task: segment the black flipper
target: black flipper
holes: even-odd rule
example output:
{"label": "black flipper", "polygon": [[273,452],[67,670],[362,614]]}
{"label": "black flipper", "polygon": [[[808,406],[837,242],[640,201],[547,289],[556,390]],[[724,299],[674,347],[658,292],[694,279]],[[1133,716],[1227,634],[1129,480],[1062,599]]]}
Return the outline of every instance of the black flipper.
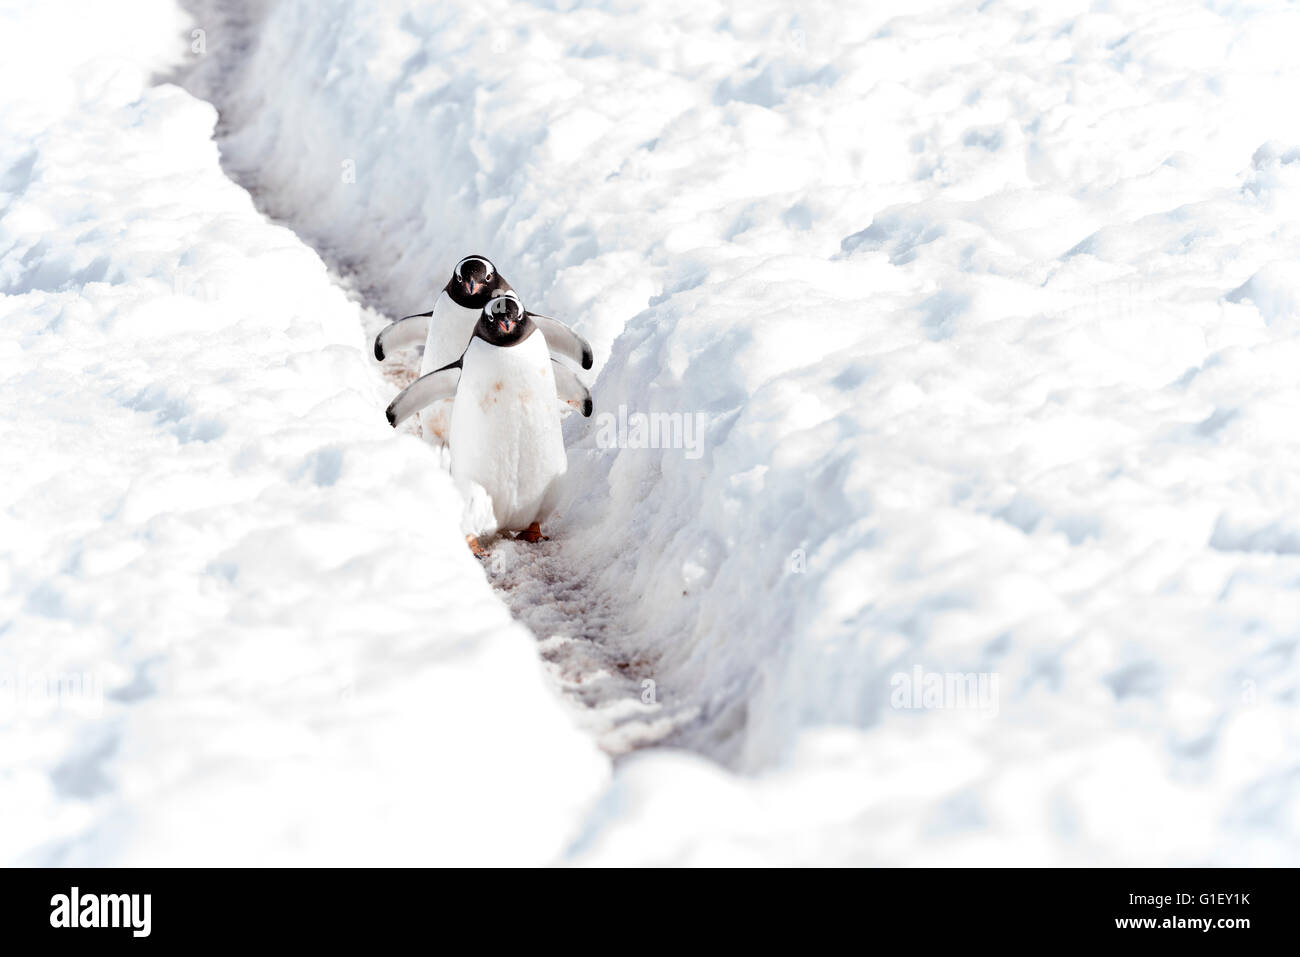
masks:
{"label": "black flipper", "polygon": [[547,342],[548,348],[552,355],[562,357],[580,365],[583,370],[592,368],[594,358],[590,345],[584,338],[562,322],[552,318],[529,312],[527,314],[542,332]]}
{"label": "black flipper", "polygon": [[386,410],[387,419],[394,428],[412,415],[436,401],[454,397],[459,382],[461,371],[461,360],[457,361],[449,365],[420,377],[395,397]]}
{"label": "black flipper", "polygon": [[430,312],[406,316],[392,323],[378,334],[374,343],[374,353],[377,360],[382,361],[388,356],[401,349],[421,343],[426,339],[429,325],[427,320],[434,314]]}
{"label": "black flipper", "polygon": [[593,406],[593,402],[589,391],[572,370],[556,359],[552,359],[557,395],[560,400],[580,411],[584,417],[591,417]]}

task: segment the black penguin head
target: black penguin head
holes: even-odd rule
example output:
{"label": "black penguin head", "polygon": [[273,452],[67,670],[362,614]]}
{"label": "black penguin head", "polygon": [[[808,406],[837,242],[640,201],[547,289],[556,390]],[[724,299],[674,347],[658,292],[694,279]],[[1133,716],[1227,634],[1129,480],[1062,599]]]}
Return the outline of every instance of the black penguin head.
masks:
{"label": "black penguin head", "polygon": [[445,288],[453,301],[464,307],[480,309],[502,288],[509,288],[497,273],[494,264],[484,256],[472,255],[461,259],[454,268],[452,277]]}
{"label": "black penguin head", "polygon": [[516,295],[512,291],[495,295],[484,307],[475,330],[476,336],[495,346],[504,347],[512,346],[526,339],[536,327]]}

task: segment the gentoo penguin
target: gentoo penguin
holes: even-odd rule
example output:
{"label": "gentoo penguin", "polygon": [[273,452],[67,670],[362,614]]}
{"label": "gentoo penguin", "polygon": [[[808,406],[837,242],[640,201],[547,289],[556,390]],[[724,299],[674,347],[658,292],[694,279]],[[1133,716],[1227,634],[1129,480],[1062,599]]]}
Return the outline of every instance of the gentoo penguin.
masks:
{"label": "gentoo penguin", "polygon": [[[459,327],[449,339],[459,339],[459,330],[464,329],[467,343],[483,305],[498,292],[512,291],[511,287],[486,257],[468,256],[459,262],[433,310],[404,317],[392,323],[379,333],[374,344],[376,360],[383,361],[398,351],[428,341],[434,326],[442,323],[443,315],[458,316],[463,322],[450,324]],[[582,336],[558,320],[532,313],[547,342],[551,355],[568,359],[586,370],[593,366],[593,354],[590,346]],[[428,371],[442,367],[434,364]],[[475,290],[475,281],[482,284]],[[437,313],[438,323],[433,321]]]}
{"label": "gentoo penguin", "polygon": [[386,413],[393,427],[430,403],[455,396],[448,435],[452,476],[471,498],[475,487],[481,488],[492,502],[491,518],[470,530],[467,539],[476,554],[482,554],[477,538],[500,531],[519,531],[519,538],[532,542],[542,539],[540,523],[550,513],[557,480],[568,468],[560,423],[553,404],[557,394],[556,369],[563,369],[563,390],[579,394],[584,416],[591,413],[591,398],[572,372],[553,362],[538,324],[513,293],[496,295],[481,312],[468,346],[458,360],[421,377],[394,399]]}
{"label": "gentoo penguin", "polygon": [[[482,309],[493,296],[513,290],[491,261],[481,255],[470,255],[460,261],[431,311],[402,318],[379,333],[374,344],[375,357],[381,362],[395,351],[424,340],[425,348],[420,370],[422,375],[439,369],[460,356],[472,335]],[[549,317],[534,315],[553,355],[565,358],[588,370],[593,366],[593,353],[586,340],[563,323]],[[441,401],[420,414],[423,434],[438,444],[445,442],[450,410],[447,403]]]}
{"label": "gentoo penguin", "polygon": [[457,262],[432,311],[407,316],[391,324],[377,335],[374,346],[376,359],[382,361],[400,349],[426,342],[426,359],[430,342],[437,347],[449,342],[456,343],[451,355],[425,371],[432,371],[459,357],[472,334],[482,308],[499,291],[511,291],[510,285],[497,271],[493,263],[484,256],[470,255]]}
{"label": "gentoo penguin", "polygon": [[[422,375],[441,368],[459,358],[465,350],[483,308],[497,294],[511,291],[509,285],[497,272],[490,260],[478,255],[471,255],[458,262],[449,281],[435,303],[429,318],[421,369]],[[441,401],[422,411],[420,416],[423,435],[436,444],[445,444],[451,403]],[[380,347],[377,339],[376,354]]]}

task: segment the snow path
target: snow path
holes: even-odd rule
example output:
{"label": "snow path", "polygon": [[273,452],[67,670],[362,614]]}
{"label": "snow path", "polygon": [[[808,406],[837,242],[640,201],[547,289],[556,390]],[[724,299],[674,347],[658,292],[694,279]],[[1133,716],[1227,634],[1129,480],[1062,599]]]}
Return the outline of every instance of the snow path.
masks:
{"label": "snow path", "polygon": [[[500,537],[491,543],[483,563],[487,578],[513,616],[533,632],[548,673],[572,707],[575,718],[611,757],[618,757],[643,747],[674,744],[674,734],[694,717],[698,710],[681,701],[666,709],[645,686],[654,671],[645,657],[629,652],[619,638],[628,633],[627,608],[615,589],[587,574],[568,552],[572,546],[564,511],[558,511],[544,529],[550,540],[533,545]],[[345,262],[324,244],[316,247],[340,288],[362,305],[367,340],[402,313],[384,311],[385,294],[380,281],[370,279],[366,262],[353,255]],[[381,373],[396,394],[418,375],[419,356],[409,353],[382,363]],[[239,181],[266,212],[278,205],[242,173]],[[430,461],[430,467],[446,467],[444,462]],[[416,426],[406,425],[403,430],[415,434]],[[583,455],[583,450],[570,450],[571,457]],[[291,229],[293,221],[276,220]]]}
{"label": "snow path", "polygon": [[[562,508],[544,530],[551,540],[533,545],[498,537],[484,560],[486,576],[514,617],[534,632],[549,675],[572,708],[576,721],[594,736],[604,751],[615,758],[646,746],[672,743],[672,735],[699,712],[680,700],[668,709],[659,699],[649,660],[628,650],[617,640],[628,633],[627,609],[619,597],[629,583],[601,583],[568,554],[573,544]],[[367,341],[397,317],[426,309],[437,295],[432,276],[427,301],[405,302],[383,283],[384,270],[375,268],[362,243],[342,249],[313,235],[298,223],[292,198],[279,196],[258,177],[256,168],[233,166],[223,149],[222,167],[269,219],[292,230],[324,259],[337,286],[360,306]],[[211,102],[218,112],[217,137],[219,145],[232,130],[227,114],[230,85],[256,41],[259,18],[244,2],[213,6],[193,1],[187,7],[218,41],[199,64],[166,79]],[[380,363],[380,373],[396,393],[418,375],[419,357],[415,351]],[[430,468],[440,465],[431,455]]]}

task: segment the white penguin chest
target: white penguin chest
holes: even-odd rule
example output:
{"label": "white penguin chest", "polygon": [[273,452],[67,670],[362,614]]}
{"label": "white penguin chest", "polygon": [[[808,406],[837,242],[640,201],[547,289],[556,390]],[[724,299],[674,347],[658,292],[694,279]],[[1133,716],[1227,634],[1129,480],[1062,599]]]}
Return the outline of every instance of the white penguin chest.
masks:
{"label": "white penguin chest", "polygon": [[421,375],[438,370],[461,357],[473,334],[480,312],[455,303],[444,289],[436,302],[429,324],[421,367]]}
{"label": "white penguin chest", "polygon": [[536,519],[554,479],[563,474],[567,466],[560,419],[556,411],[554,375],[544,337],[537,331],[522,342],[503,349],[474,338],[465,353],[453,411],[450,435],[452,475],[479,483],[491,497],[498,522],[503,528],[521,528]]}

